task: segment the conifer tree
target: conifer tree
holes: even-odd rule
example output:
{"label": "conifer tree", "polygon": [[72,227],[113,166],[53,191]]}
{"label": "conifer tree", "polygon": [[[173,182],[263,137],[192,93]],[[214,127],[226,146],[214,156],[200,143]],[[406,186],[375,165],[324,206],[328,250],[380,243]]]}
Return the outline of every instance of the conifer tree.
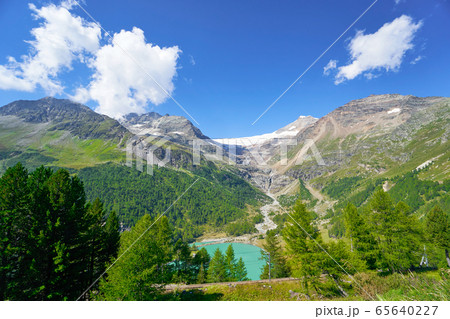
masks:
{"label": "conifer tree", "polygon": [[293,276],[301,279],[307,291],[311,285],[317,292],[317,286],[320,274],[322,273],[321,267],[323,266],[325,256],[324,255],[318,244],[323,244],[316,228],[312,223],[313,220],[311,212],[307,210],[305,205],[298,198],[291,212],[290,217],[283,231],[283,235],[287,245],[288,260]]}
{"label": "conifer tree", "polygon": [[225,253],[225,261],[227,281],[237,281],[236,272],[236,261],[235,257],[234,250],[231,244],[227,247],[227,249]]}
{"label": "conifer tree", "polygon": [[169,230],[165,215],[157,221],[153,220],[149,215],[144,215],[134,227],[130,231],[123,233],[120,246],[119,253],[122,257],[108,270],[106,278],[102,279],[99,287],[100,293],[97,298],[108,300],[152,300],[156,299],[171,275],[170,270],[166,265],[172,261],[172,251],[170,248],[171,242],[162,244],[161,239],[168,236],[170,239],[171,233],[163,236],[163,232]]}
{"label": "conifer tree", "polygon": [[346,235],[350,240],[350,250],[355,253],[356,257],[363,261],[369,269],[375,269],[376,265],[377,249],[375,239],[371,233],[365,220],[358,211],[356,207],[350,202],[344,209],[343,216],[344,214],[344,220],[346,231]]}
{"label": "conifer tree", "polygon": [[104,221],[104,215],[103,204],[98,197],[92,203],[87,205],[87,213],[86,215],[88,228],[86,236],[88,265],[88,279],[85,285],[88,285],[94,281],[104,270],[103,260],[106,252],[104,248],[104,241],[102,231],[102,225]]}
{"label": "conifer tree", "polygon": [[235,266],[235,281],[244,281],[248,280],[247,275],[247,271],[244,263],[242,257],[240,257]]}
{"label": "conifer tree", "polygon": [[197,283],[202,283],[206,282],[207,278],[207,272],[210,260],[210,257],[206,249],[204,247],[202,248],[196,252],[192,262],[194,269],[194,276],[196,276],[196,279]]}
{"label": "conifer tree", "polygon": [[192,273],[191,275],[192,267],[192,262],[191,253],[188,244],[179,239],[175,244],[173,251],[174,259],[174,267],[175,269],[174,278],[176,282],[181,282],[188,283],[191,281]]}
{"label": "conifer tree", "polygon": [[120,242],[120,223],[117,215],[115,211],[112,211],[108,216],[106,223],[104,227],[104,235],[105,233],[104,246],[106,259],[106,263],[110,262],[111,260],[116,258]]}
{"label": "conifer tree", "polygon": [[[263,245],[264,250],[261,251],[262,258],[266,261],[266,264],[264,265],[262,274],[260,276],[261,279],[269,279],[269,259],[270,261],[270,270],[271,278],[283,278],[289,276],[289,270],[286,264],[285,258],[282,251],[278,237],[276,237],[275,233],[269,230],[265,239],[265,243]],[[270,253],[270,258],[268,257]]]}
{"label": "conifer tree", "polygon": [[202,284],[206,282],[207,278],[207,276],[204,265],[205,264],[201,263],[199,271],[197,277],[197,283]]}
{"label": "conifer tree", "polygon": [[369,204],[369,210],[370,218],[378,248],[378,253],[377,264],[380,269],[387,268],[393,272],[405,270],[418,263],[420,256],[420,250],[418,245],[418,241],[420,237],[420,229],[416,217],[409,213],[410,209],[407,205],[400,201],[395,207],[389,195],[380,188],[372,197]]}
{"label": "conifer tree", "polygon": [[430,242],[440,248],[444,250],[447,263],[448,267],[450,267],[450,258],[449,254],[450,244],[450,236],[449,217],[443,211],[439,206],[435,206],[426,216],[426,234]]}
{"label": "conifer tree", "polygon": [[27,170],[19,163],[13,167],[8,168],[4,174],[0,179],[0,300],[17,299],[21,299],[21,292],[22,286],[16,283],[23,279],[24,272],[26,267],[23,267],[22,259],[26,252],[26,248],[20,238],[28,238],[27,232],[29,220],[27,219],[28,211],[28,197],[29,193],[27,184],[28,174]]}
{"label": "conifer tree", "polygon": [[[0,179],[0,298],[8,300],[72,300],[78,297],[94,277],[105,269],[105,260],[101,259],[109,254],[104,249],[103,211],[101,202],[97,201],[92,205],[86,205],[83,183],[76,176],[72,176],[65,170],[61,169],[55,172],[48,168],[40,167],[30,174],[19,163],[13,167],[8,169]],[[110,248],[110,254],[115,254],[114,248]],[[118,239],[118,230],[114,235]]]}
{"label": "conifer tree", "polygon": [[221,252],[219,248],[217,248],[209,264],[208,270],[207,281],[210,282],[224,282],[227,278],[226,263],[225,258]]}

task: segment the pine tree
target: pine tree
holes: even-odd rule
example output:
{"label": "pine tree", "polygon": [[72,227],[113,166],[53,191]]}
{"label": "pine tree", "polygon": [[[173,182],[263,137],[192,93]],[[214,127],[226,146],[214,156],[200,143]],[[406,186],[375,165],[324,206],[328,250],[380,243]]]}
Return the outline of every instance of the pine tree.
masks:
{"label": "pine tree", "polygon": [[86,221],[88,228],[86,235],[87,249],[89,250],[87,254],[88,262],[88,279],[85,286],[87,286],[100,276],[104,269],[102,262],[106,252],[104,248],[103,236],[102,235],[103,230],[102,225],[104,221],[104,216],[103,203],[97,197],[92,204],[88,204],[87,207]]}
{"label": "pine tree", "polygon": [[191,275],[192,267],[192,262],[191,253],[188,244],[180,239],[175,243],[173,251],[174,259],[174,265],[175,271],[174,278],[176,282],[181,282],[188,283],[191,281],[192,273]]}
{"label": "pine tree", "polygon": [[410,209],[406,204],[399,202],[395,207],[389,195],[380,188],[372,197],[369,204],[370,212],[369,212],[374,234],[377,242],[379,254],[377,262],[379,268],[389,268],[392,272],[406,270],[419,261],[420,256],[418,243],[421,235],[417,219],[409,213]]}
{"label": "pine tree", "polygon": [[[270,270],[271,278],[283,278],[289,276],[289,270],[286,263],[280,244],[279,240],[276,236],[274,232],[268,231],[265,239],[265,243],[263,245],[264,250],[261,251],[262,258],[266,261],[266,263],[260,276],[261,279],[269,279],[269,258],[270,260]],[[268,257],[270,253],[270,258]]]}
{"label": "pine tree", "polygon": [[236,272],[236,262],[235,257],[234,250],[231,244],[227,247],[227,249],[225,255],[225,260],[227,281],[237,281]]}
{"label": "pine tree", "polygon": [[310,285],[317,291],[319,277],[322,272],[321,268],[325,257],[323,252],[317,244],[323,245],[317,229],[312,223],[313,219],[311,213],[307,210],[305,205],[298,199],[295,204],[290,215],[290,219],[287,223],[283,231],[283,235],[286,242],[288,255],[290,259],[288,260],[293,276],[301,279],[307,291]]}
{"label": "pine tree", "polygon": [[167,236],[171,239],[171,233],[167,234],[162,233],[169,230],[166,216],[161,217],[158,221],[153,220],[149,215],[144,215],[131,230],[122,234],[121,242],[119,252],[122,257],[108,270],[106,278],[102,278],[99,288],[100,293],[97,299],[112,300],[152,300],[156,299],[171,275],[170,270],[166,265],[172,260],[172,251],[169,246],[173,244],[171,240],[167,243],[162,243],[161,240]]}
{"label": "pine tree", "polygon": [[197,276],[197,283],[201,284],[205,283],[207,279],[207,275],[205,270],[204,265],[202,262]]}
{"label": "pine tree", "polygon": [[355,253],[356,257],[365,262],[366,266],[370,269],[375,269],[376,267],[377,249],[375,239],[371,233],[367,224],[367,223],[352,203],[349,203],[344,209],[343,213],[346,232],[346,237],[350,239],[350,250]]}
{"label": "pine tree", "polygon": [[26,232],[29,228],[28,209],[28,196],[29,192],[27,183],[28,173],[26,169],[19,163],[13,167],[7,169],[5,173],[0,179],[0,300],[17,299],[22,299],[22,291],[23,286],[19,284],[25,274],[26,269],[23,264],[23,259],[26,255],[27,249],[21,239],[29,237]]}
{"label": "pine tree", "polygon": [[6,171],[0,179],[0,298],[10,300],[72,300],[77,298],[95,276],[105,269],[105,262],[100,259],[106,254],[102,244],[104,240],[103,221],[103,210],[99,200],[92,205],[86,205],[83,183],[75,176],[71,176],[67,171],[62,169],[55,172],[48,168],[40,167],[29,175],[20,163]]}
{"label": "pine tree", "polygon": [[193,268],[194,268],[193,275],[193,283],[195,280],[195,276],[196,278],[196,282],[198,283],[202,283],[206,282],[207,278],[207,272],[210,260],[210,257],[206,249],[204,247],[199,250],[200,251],[195,252],[195,254],[192,260]]}
{"label": "pine tree", "polygon": [[426,219],[426,234],[429,241],[434,245],[444,250],[447,263],[448,267],[450,267],[450,258],[449,254],[450,244],[450,236],[449,217],[443,211],[439,206],[435,206],[432,211],[427,214]]}
{"label": "pine tree", "polygon": [[117,215],[115,211],[112,211],[108,216],[106,223],[104,227],[104,235],[105,233],[104,241],[105,261],[107,263],[116,258],[119,247],[120,241],[120,223]]}
{"label": "pine tree", "polygon": [[241,256],[235,266],[235,281],[244,281],[249,280],[247,277],[247,271],[244,263],[242,258]]}
{"label": "pine tree", "polygon": [[224,282],[227,278],[226,263],[225,258],[221,252],[219,248],[217,248],[212,259],[211,260],[209,264],[208,270],[207,281],[210,282]]}

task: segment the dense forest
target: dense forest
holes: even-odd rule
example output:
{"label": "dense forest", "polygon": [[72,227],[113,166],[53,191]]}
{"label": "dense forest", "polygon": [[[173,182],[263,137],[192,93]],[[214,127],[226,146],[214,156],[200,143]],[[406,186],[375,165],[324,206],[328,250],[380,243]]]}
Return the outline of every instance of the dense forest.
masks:
{"label": "dense forest", "polygon": [[92,203],[87,202],[82,183],[78,177],[71,177],[67,171],[59,170],[55,172],[48,168],[41,167],[30,173],[19,163],[6,171],[0,179],[0,300],[74,300],[106,269],[106,265],[116,256],[119,243],[119,221],[114,211],[105,211],[100,201],[96,198]]}
{"label": "dense forest", "polygon": [[105,209],[102,201],[96,198],[91,202],[87,202],[83,182],[76,176],[70,176],[68,171],[61,169],[57,171],[41,167],[30,173],[19,163],[8,169],[0,179],[0,300],[73,300],[77,299],[122,300],[148,300],[160,298],[163,286],[170,283],[194,283],[247,280],[245,266],[242,259],[235,260],[233,249],[230,245],[224,257],[218,250],[212,260],[204,248],[199,250],[179,238],[167,216],[144,214],[131,229],[120,234],[119,218],[115,212]]}
{"label": "dense forest", "polygon": [[[98,196],[88,201],[82,179],[61,168],[56,171],[42,166],[30,173],[19,163],[7,170],[0,179],[0,295],[3,300],[168,300],[178,297],[164,291],[167,284],[185,284],[247,280],[247,271],[242,259],[236,260],[231,244],[224,254],[218,250],[210,257],[204,248],[199,250],[180,237],[176,218],[195,218],[194,211],[171,208],[178,214],[163,214],[155,209],[139,217],[136,223],[121,233],[119,219],[114,206],[104,204]],[[414,190],[403,184],[404,179],[416,179],[416,173],[394,179],[395,183],[388,192],[377,187],[360,208],[350,202],[334,216],[341,216],[342,234],[340,239],[326,240],[318,229],[317,216],[299,196],[287,213],[275,215],[273,219],[280,227],[267,233],[261,257],[265,262],[260,278],[282,278],[291,276],[299,279],[305,295],[338,296],[347,297],[354,283],[348,280],[353,276],[375,272],[382,274],[404,273],[424,269],[450,268],[450,246],[449,215],[439,205],[435,205],[422,215],[416,214],[424,205],[415,210],[406,203],[396,199],[396,194],[416,194],[432,203],[435,199],[444,197],[448,190],[448,181],[442,184],[416,182]],[[91,172],[90,180],[101,185],[102,176],[112,183],[112,189],[123,189],[119,181],[138,179],[134,187],[141,185],[154,186],[138,173],[116,166],[112,170],[118,177],[98,174],[94,168],[83,173]],[[172,197],[179,191],[177,183],[187,185],[187,181],[174,179],[165,169],[155,173],[156,182],[167,186],[173,181]],[[229,231],[240,232],[242,228],[251,227],[262,218],[255,215],[248,224],[228,223]],[[450,293],[446,273],[440,272],[446,283],[431,287],[446,296]],[[200,196],[184,202],[181,206],[194,207],[206,199]],[[358,293],[366,298],[375,297],[363,287],[358,287]],[[137,174],[126,180],[124,174]],[[234,185],[228,180],[228,187],[243,187]],[[207,219],[205,223],[217,222]]]}
{"label": "dense forest", "polygon": [[[420,171],[415,170],[411,172],[388,179],[382,179],[370,180],[365,182],[360,178],[345,178],[339,179],[334,183],[329,184],[324,188],[324,192],[334,199],[338,200],[335,206],[329,210],[325,218],[330,218],[329,236],[339,238],[343,237],[346,230],[343,215],[344,210],[349,203],[353,204],[358,210],[362,214],[370,208],[370,199],[384,184],[388,186],[387,192],[394,202],[402,201],[409,207],[410,213],[414,214],[420,219],[436,206],[439,206],[445,212],[450,215],[450,180],[446,179],[440,183],[419,178]],[[352,192],[359,188],[363,190]]]}
{"label": "dense forest", "polygon": [[126,228],[132,226],[145,214],[149,214],[153,218],[169,207],[195,180],[199,179],[192,187],[187,195],[182,197],[177,204],[167,214],[171,224],[175,227],[176,236],[185,240],[192,240],[202,234],[202,225],[210,225],[216,228],[222,227],[231,222],[246,216],[246,204],[258,206],[260,202],[266,200],[266,196],[249,184],[232,173],[207,167],[200,167],[195,171],[196,175],[176,171],[164,168],[155,168],[152,176],[129,167],[115,164],[107,164],[81,169],[77,174],[84,184],[88,200],[98,197],[103,200],[106,209],[118,212],[119,218]]}

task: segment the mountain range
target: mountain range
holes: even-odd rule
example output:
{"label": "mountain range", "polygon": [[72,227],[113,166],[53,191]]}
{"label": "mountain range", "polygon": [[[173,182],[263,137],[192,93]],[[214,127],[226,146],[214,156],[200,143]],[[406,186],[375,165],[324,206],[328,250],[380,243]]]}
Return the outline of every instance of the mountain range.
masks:
{"label": "mountain range", "polygon": [[[257,194],[260,204],[252,203],[258,207],[267,202],[267,195],[275,199],[285,196],[294,196],[303,184],[316,200],[315,211],[323,215],[336,204],[336,200],[327,195],[326,188],[345,179],[357,177],[362,180],[344,192],[347,197],[362,191],[372,182],[378,179],[386,180],[421,168],[419,178],[441,183],[450,177],[449,150],[450,112],[450,97],[421,97],[388,94],[374,95],[347,103],[319,119],[309,116],[301,116],[291,123],[275,132],[252,137],[211,140],[187,119],[180,116],[161,115],[154,112],[143,114],[129,114],[118,121],[96,113],[86,106],[71,101],[48,97],[34,101],[18,100],[0,108],[0,171],[20,161],[29,167],[44,165],[78,170],[110,164],[124,165],[126,157],[126,143],[134,136],[139,141],[149,141],[145,145],[154,145],[156,140],[163,139],[166,143],[155,152],[155,156],[163,158],[170,148],[171,158],[165,169],[171,170],[173,174],[192,174],[205,177],[212,182],[225,186],[224,180],[217,182],[214,172],[226,172],[235,181],[240,181]],[[203,140],[207,147],[203,147],[200,165],[194,165],[193,143],[195,139]],[[217,153],[222,153],[223,157],[216,157]]]}

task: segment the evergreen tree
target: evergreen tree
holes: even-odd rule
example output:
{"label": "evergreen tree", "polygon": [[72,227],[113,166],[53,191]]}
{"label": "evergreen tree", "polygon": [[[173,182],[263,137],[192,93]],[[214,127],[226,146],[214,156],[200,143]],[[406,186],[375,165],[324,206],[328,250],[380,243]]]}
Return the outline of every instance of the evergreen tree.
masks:
{"label": "evergreen tree", "polygon": [[193,272],[191,253],[188,244],[180,239],[175,243],[174,250],[174,266],[175,270],[174,277],[175,282],[179,282],[190,283],[193,277],[192,270]]}
{"label": "evergreen tree", "polygon": [[345,208],[343,213],[346,232],[346,236],[350,239],[351,251],[355,253],[357,258],[364,262],[369,269],[375,269],[376,265],[377,251],[376,242],[368,227],[367,223],[352,203],[349,203]]}
{"label": "evergreen tree", "polygon": [[86,235],[87,247],[88,269],[88,279],[86,282],[86,286],[90,285],[94,280],[100,276],[104,269],[103,261],[106,252],[105,250],[102,233],[102,225],[104,221],[104,215],[103,204],[98,197],[96,198],[93,203],[87,205],[87,214],[86,214],[88,229]]}
{"label": "evergreen tree", "polygon": [[450,236],[449,217],[443,211],[439,206],[435,206],[430,213],[427,214],[426,219],[426,234],[430,242],[435,245],[439,248],[444,250],[447,263],[448,267],[450,267],[450,258],[449,254],[450,244]]}
{"label": "evergreen tree", "polygon": [[[340,292],[343,297],[347,297],[348,294],[341,285],[341,277],[347,274],[351,275],[355,273],[357,268],[361,268],[361,262],[357,259],[352,259],[350,255],[349,250],[344,241],[340,240],[336,242],[332,241],[323,246],[329,253],[333,258],[329,258],[329,256],[324,256],[322,265],[322,269],[323,273],[327,275],[334,283]],[[351,264],[349,267],[349,263]]]}
{"label": "evergreen tree", "polygon": [[241,256],[235,266],[235,281],[244,281],[249,280],[247,277],[247,271],[244,263],[242,258]]}
{"label": "evergreen tree", "polygon": [[197,283],[202,284],[206,282],[207,278],[207,274],[205,270],[204,264],[202,262],[197,276]]}
{"label": "evergreen tree", "polygon": [[417,219],[409,213],[410,209],[407,205],[401,202],[394,206],[390,197],[387,193],[380,189],[372,197],[369,204],[372,226],[375,234],[379,252],[378,263],[378,268],[389,268],[392,272],[404,270],[409,268],[419,261],[420,256],[418,243],[420,236],[420,230]]}
{"label": "evergreen tree", "polygon": [[116,258],[120,243],[120,223],[117,215],[115,211],[112,211],[108,216],[104,229],[105,238],[104,240],[105,258],[107,263]]}
{"label": "evergreen tree", "polygon": [[[22,289],[24,285],[18,283],[23,280],[26,269],[23,264],[24,258],[27,254],[27,249],[25,243],[21,240],[28,237],[27,231],[29,228],[28,209],[29,192],[27,183],[28,173],[26,169],[19,163],[15,166],[7,169],[5,173],[0,179],[0,300],[17,299],[22,299]],[[29,258],[27,257],[25,262],[29,263]]]}
{"label": "evergreen tree", "polygon": [[219,248],[217,248],[212,259],[211,260],[209,264],[208,270],[207,281],[210,282],[222,282],[226,281],[227,277],[226,264],[225,258],[221,252]]}
{"label": "evergreen tree", "polygon": [[[265,239],[265,243],[263,245],[264,250],[261,251],[262,258],[266,261],[266,263],[260,276],[261,279],[269,279],[269,258],[270,260],[270,267],[271,278],[283,278],[289,276],[289,270],[286,263],[280,244],[278,237],[276,237],[275,232],[268,231]],[[270,258],[268,257],[270,253]]]}
{"label": "evergreen tree", "polygon": [[227,281],[237,281],[236,272],[236,262],[235,257],[234,250],[231,244],[227,247],[227,249],[225,255],[225,261]]}
{"label": "evergreen tree", "polygon": [[292,220],[288,220],[283,231],[283,235],[287,246],[288,260],[293,276],[301,279],[307,291],[310,285],[317,291],[317,285],[325,257],[323,252],[317,244],[323,244],[320,237],[317,228],[312,225],[313,220],[311,212],[307,210],[305,205],[298,198],[290,214]]}
{"label": "evergreen tree", "polygon": [[207,272],[210,260],[210,257],[206,249],[204,247],[202,248],[196,252],[193,258],[192,262],[194,269],[194,277],[196,274],[196,282],[198,283],[202,283],[206,282],[207,278]]}
{"label": "evergreen tree", "polygon": [[167,278],[171,276],[170,269],[166,266],[172,259],[172,250],[169,248],[172,242],[162,243],[161,240],[172,234],[163,235],[163,233],[169,230],[166,217],[164,216],[157,221],[152,220],[149,215],[144,215],[134,227],[129,231],[122,234],[119,252],[122,256],[107,273],[107,277],[101,280],[99,291],[100,291],[99,299],[112,300],[154,300],[162,290],[166,282],[168,282]]}
{"label": "evergreen tree", "polygon": [[8,300],[72,300],[78,297],[94,277],[105,269],[105,262],[100,259],[105,253],[103,246],[103,210],[99,201],[91,205],[86,205],[83,185],[78,178],[61,169],[55,172],[48,168],[40,167],[30,174],[19,163],[6,171],[0,179],[0,298]]}

